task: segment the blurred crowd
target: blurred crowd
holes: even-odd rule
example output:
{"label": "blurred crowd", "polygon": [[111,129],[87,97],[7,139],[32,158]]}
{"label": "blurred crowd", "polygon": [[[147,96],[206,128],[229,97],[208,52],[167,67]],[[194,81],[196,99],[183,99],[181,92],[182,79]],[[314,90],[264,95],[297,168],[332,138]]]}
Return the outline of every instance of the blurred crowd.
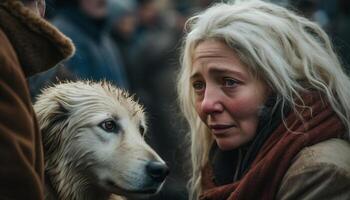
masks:
{"label": "blurred crowd", "polygon": [[[148,114],[149,128],[148,134],[146,139],[150,144],[167,162],[171,169],[171,173],[162,192],[157,196],[149,199],[183,200],[187,199],[186,186],[187,175],[190,174],[186,146],[190,143],[186,139],[186,127],[182,119],[178,114],[175,86],[177,71],[179,67],[179,52],[185,22],[188,17],[216,1],[210,0],[118,0],[47,0],[47,17],[58,29],[71,38],[76,46],[76,52],[75,56],[50,70],[29,79],[31,93],[33,101],[42,88],[58,81],[82,79],[91,80],[107,80],[135,94],[136,98],[144,105]],[[320,24],[329,34],[335,45],[335,47],[346,67],[350,61],[350,34],[350,1],[344,0],[273,0],[274,2],[288,6]]]}
{"label": "blurred crowd", "polygon": [[350,1],[346,0],[300,0],[292,1],[290,0],[290,5],[295,8],[298,12],[302,13],[305,17],[309,18],[316,22],[323,27],[330,37],[334,45],[334,47],[340,58],[345,68],[348,73],[350,72],[350,54],[348,53],[350,49]]}

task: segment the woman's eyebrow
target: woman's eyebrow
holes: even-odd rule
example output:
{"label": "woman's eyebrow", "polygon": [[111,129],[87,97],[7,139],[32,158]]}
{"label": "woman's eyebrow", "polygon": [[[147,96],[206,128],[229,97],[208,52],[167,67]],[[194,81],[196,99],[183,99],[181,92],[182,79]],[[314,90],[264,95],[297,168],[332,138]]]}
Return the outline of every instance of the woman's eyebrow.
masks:
{"label": "woman's eyebrow", "polygon": [[196,79],[200,77],[201,75],[197,72],[193,73],[190,77],[190,80]]}
{"label": "woman's eyebrow", "polygon": [[[246,75],[243,73],[236,70],[219,68],[214,67],[209,69],[209,73],[214,75],[229,74],[233,74],[239,78],[242,79],[246,79]],[[199,77],[201,77],[200,73],[195,71],[190,77],[190,80],[197,79]]]}
{"label": "woman's eyebrow", "polygon": [[209,73],[214,75],[229,74],[233,74],[239,78],[244,79],[246,79],[246,76],[241,72],[234,70],[229,69],[215,68],[211,68],[210,70],[209,68]]}

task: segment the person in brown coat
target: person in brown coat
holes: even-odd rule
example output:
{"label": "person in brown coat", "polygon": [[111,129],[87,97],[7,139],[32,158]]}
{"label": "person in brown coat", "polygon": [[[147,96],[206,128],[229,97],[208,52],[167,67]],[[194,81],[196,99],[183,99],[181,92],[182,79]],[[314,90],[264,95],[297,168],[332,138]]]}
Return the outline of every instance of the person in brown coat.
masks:
{"label": "person in brown coat", "polygon": [[244,0],[233,3],[218,3],[189,19],[184,45],[181,70],[178,85],[180,105],[190,127],[192,163],[192,176],[190,182],[190,200],[298,200],[308,200],[331,199],[348,200],[350,196],[350,81],[339,61],[325,32],[315,23],[287,9],[277,5],[258,0]]}
{"label": "person in brown coat", "polygon": [[72,55],[74,51],[74,47],[70,40],[62,34],[55,28],[42,18],[45,8],[45,0],[0,0],[0,161],[0,199],[27,199],[38,200],[43,199],[44,172],[43,153],[40,133],[38,127],[36,118],[32,107],[26,78],[34,74],[47,70]]}

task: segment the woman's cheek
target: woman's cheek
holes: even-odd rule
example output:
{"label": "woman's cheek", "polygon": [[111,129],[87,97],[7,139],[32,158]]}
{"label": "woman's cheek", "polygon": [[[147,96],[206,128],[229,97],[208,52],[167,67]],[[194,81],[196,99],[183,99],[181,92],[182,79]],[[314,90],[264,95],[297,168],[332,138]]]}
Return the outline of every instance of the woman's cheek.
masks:
{"label": "woman's cheek", "polygon": [[240,99],[236,99],[236,100],[231,102],[228,107],[228,110],[230,113],[236,120],[241,119],[257,118],[259,110],[261,108],[261,104],[260,104],[253,98],[241,98]]}
{"label": "woman's cheek", "polygon": [[201,103],[197,101],[195,104],[195,109],[197,113],[197,114],[204,123],[206,123],[206,117],[204,113],[202,112],[201,107]]}
{"label": "woman's cheek", "polygon": [[230,111],[231,116],[237,125],[243,135],[249,140],[250,140],[255,136],[259,118],[258,120],[259,105],[253,100],[255,99],[242,99],[236,101],[232,103],[229,109]]}

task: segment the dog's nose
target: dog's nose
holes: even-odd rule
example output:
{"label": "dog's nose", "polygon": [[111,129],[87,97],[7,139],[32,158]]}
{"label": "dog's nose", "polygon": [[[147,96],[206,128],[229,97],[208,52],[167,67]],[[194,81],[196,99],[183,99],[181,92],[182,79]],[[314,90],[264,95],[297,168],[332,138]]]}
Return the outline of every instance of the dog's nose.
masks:
{"label": "dog's nose", "polygon": [[163,163],[156,161],[151,161],[147,164],[146,169],[146,170],[149,176],[155,181],[160,182],[164,181],[164,180],[169,173],[170,171],[167,165]]}

